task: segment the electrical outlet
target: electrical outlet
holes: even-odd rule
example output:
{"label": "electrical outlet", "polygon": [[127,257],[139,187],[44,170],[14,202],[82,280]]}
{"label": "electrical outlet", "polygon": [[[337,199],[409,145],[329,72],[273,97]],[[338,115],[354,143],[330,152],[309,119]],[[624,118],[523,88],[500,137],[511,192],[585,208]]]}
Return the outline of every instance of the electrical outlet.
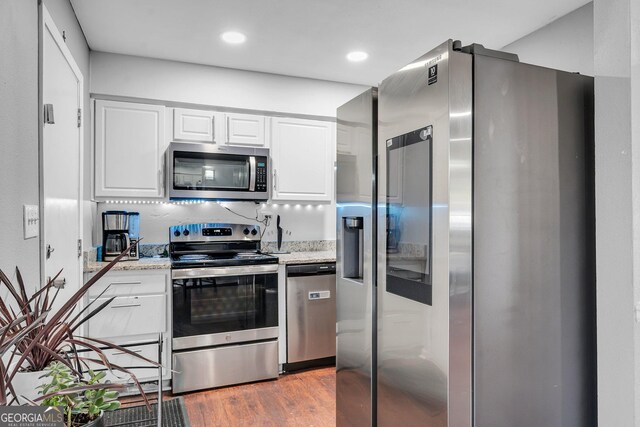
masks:
{"label": "electrical outlet", "polygon": [[23,213],[24,235],[24,239],[27,239],[37,237],[39,234],[39,207],[36,205],[23,205]]}
{"label": "electrical outlet", "polygon": [[259,209],[259,213],[260,213],[266,217],[269,216],[269,217],[273,217],[273,210],[268,207],[262,207]]}

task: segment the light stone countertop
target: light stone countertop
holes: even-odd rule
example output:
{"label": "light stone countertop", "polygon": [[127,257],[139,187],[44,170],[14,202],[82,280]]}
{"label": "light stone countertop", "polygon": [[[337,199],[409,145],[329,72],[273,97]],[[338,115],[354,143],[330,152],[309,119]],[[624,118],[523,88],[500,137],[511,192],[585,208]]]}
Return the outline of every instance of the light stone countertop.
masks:
{"label": "light stone countertop", "polygon": [[288,254],[271,254],[278,257],[280,264],[300,264],[313,263],[336,262],[336,255],[335,251],[307,251],[305,252],[292,252]]}
{"label": "light stone countertop", "polygon": [[[171,263],[169,257],[161,257],[159,258],[142,258],[136,261],[123,261],[116,264],[110,271],[125,271],[146,270],[171,269]],[[88,261],[84,267],[84,273],[93,273],[98,271],[109,263],[106,262]]]}
{"label": "light stone countertop", "polygon": [[[336,262],[336,256],[335,251],[305,251],[303,252],[294,252],[287,254],[272,254],[279,258],[279,264],[300,264],[313,263]],[[117,263],[110,271],[127,271],[146,270],[169,269],[171,268],[170,258],[166,257],[161,258],[142,258],[137,261],[125,261]],[[88,261],[84,268],[84,273],[93,273],[98,271],[109,263],[105,262]]]}

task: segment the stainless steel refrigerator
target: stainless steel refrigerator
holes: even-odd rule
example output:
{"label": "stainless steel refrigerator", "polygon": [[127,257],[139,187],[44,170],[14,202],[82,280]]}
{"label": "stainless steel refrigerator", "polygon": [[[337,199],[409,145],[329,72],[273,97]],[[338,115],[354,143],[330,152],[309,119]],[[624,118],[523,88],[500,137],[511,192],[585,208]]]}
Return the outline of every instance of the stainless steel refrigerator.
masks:
{"label": "stainless steel refrigerator", "polygon": [[385,79],[377,89],[371,89],[338,109],[337,164],[337,417],[338,426],[587,426],[596,424],[596,370],[593,124],[593,78],[521,63],[515,55],[487,50],[478,44],[462,47],[451,39]]}

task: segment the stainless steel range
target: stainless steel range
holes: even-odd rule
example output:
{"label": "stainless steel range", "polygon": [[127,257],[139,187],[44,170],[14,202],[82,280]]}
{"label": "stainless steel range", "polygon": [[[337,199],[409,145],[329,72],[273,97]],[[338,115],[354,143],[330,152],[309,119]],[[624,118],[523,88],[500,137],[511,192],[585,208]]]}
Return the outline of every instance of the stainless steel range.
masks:
{"label": "stainless steel range", "polygon": [[209,223],[175,226],[170,228],[170,251],[172,267],[173,302],[172,341],[174,370],[172,388],[175,393],[274,378],[278,377],[278,303],[277,282],[278,258],[260,252],[260,228],[254,225]]}

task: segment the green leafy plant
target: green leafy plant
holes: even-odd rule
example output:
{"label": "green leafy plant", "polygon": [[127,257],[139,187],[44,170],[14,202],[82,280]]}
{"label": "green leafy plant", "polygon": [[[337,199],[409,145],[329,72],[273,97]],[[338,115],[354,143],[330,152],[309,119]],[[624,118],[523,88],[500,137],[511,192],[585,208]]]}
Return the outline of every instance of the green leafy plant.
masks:
{"label": "green leafy plant", "polygon": [[94,420],[106,411],[111,411],[119,408],[121,404],[117,401],[118,393],[114,388],[121,388],[121,385],[100,382],[106,377],[106,372],[96,372],[89,370],[85,378],[77,378],[72,372],[67,365],[57,362],[52,362],[45,370],[45,378],[49,378],[47,382],[38,387],[43,396],[37,399],[44,406],[52,406],[63,407],[67,427],[82,425],[86,424]]}

